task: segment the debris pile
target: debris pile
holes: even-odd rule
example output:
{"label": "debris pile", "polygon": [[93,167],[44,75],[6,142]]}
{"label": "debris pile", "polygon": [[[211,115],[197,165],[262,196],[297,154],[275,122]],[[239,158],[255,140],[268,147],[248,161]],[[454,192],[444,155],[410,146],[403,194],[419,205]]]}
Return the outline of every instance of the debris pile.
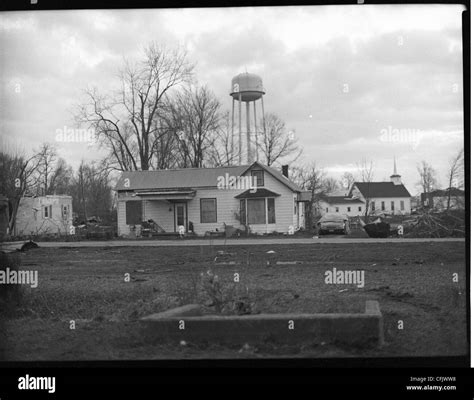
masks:
{"label": "debris pile", "polygon": [[424,213],[418,216],[416,223],[405,228],[405,237],[423,237],[432,238],[455,237],[465,237],[465,218],[464,211],[458,210],[453,210],[451,211],[445,211],[441,213]]}

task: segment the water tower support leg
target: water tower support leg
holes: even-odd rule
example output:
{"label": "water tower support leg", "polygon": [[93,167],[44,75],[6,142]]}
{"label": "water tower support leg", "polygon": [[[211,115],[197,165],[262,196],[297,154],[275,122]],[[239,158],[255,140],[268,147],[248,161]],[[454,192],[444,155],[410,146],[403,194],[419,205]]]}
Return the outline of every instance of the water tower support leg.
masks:
{"label": "water tower support leg", "polygon": [[266,135],[265,118],[264,106],[263,95],[261,99],[262,107],[262,118],[263,126],[264,140],[266,140]]}
{"label": "water tower support leg", "polygon": [[234,152],[234,115],[235,101],[236,100],[232,99],[232,112],[231,131],[231,159],[230,159],[232,166],[234,162],[235,153]]}
{"label": "water tower support leg", "polygon": [[242,105],[241,94],[239,94],[239,136],[239,165],[242,165],[242,140],[241,113],[242,108],[241,105]]}
{"label": "water tower support leg", "polygon": [[257,162],[259,161],[258,148],[258,131],[257,127],[258,125],[257,120],[256,101],[253,102],[254,109],[254,113],[255,131],[255,158]]}
{"label": "water tower support leg", "polygon": [[251,153],[251,143],[250,122],[250,102],[246,101],[246,128],[247,154],[247,164],[251,164],[252,160]]}

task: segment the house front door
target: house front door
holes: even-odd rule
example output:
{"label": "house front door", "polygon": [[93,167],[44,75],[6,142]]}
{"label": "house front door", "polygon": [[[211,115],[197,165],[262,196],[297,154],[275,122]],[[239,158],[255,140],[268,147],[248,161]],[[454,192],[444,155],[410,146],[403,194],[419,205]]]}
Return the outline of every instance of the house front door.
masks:
{"label": "house front door", "polygon": [[184,226],[185,230],[186,232],[187,230],[187,226],[186,220],[187,222],[186,208],[187,208],[185,203],[176,203],[175,206],[175,232],[179,232],[179,226]]}

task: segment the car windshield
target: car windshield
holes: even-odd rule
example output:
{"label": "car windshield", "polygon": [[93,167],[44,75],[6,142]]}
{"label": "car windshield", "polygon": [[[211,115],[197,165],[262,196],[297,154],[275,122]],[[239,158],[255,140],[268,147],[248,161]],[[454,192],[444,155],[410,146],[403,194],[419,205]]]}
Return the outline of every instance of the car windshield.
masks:
{"label": "car windshield", "polygon": [[340,223],[345,221],[347,219],[343,216],[341,215],[325,214],[320,220],[320,222],[336,222]]}

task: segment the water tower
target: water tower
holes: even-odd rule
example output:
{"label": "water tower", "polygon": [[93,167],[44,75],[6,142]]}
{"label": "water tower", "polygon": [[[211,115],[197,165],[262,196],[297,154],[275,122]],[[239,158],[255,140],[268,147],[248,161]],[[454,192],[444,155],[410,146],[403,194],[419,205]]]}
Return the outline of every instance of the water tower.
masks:
{"label": "water tower", "polygon": [[249,165],[252,161],[251,125],[250,104],[253,103],[253,115],[255,129],[254,133],[255,143],[255,157],[258,162],[258,153],[257,149],[258,137],[258,125],[256,101],[261,98],[263,129],[264,134],[265,132],[264,107],[263,96],[265,93],[263,87],[262,79],[258,75],[245,72],[238,75],[233,78],[231,91],[232,101],[232,154],[234,154],[234,148],[233,143],[234,139],[235,103],[238,102],[238,153],[239,165],[242,164],[242,114],[242,102],[245,102],[246,130],[247,160],[246,160]]}

